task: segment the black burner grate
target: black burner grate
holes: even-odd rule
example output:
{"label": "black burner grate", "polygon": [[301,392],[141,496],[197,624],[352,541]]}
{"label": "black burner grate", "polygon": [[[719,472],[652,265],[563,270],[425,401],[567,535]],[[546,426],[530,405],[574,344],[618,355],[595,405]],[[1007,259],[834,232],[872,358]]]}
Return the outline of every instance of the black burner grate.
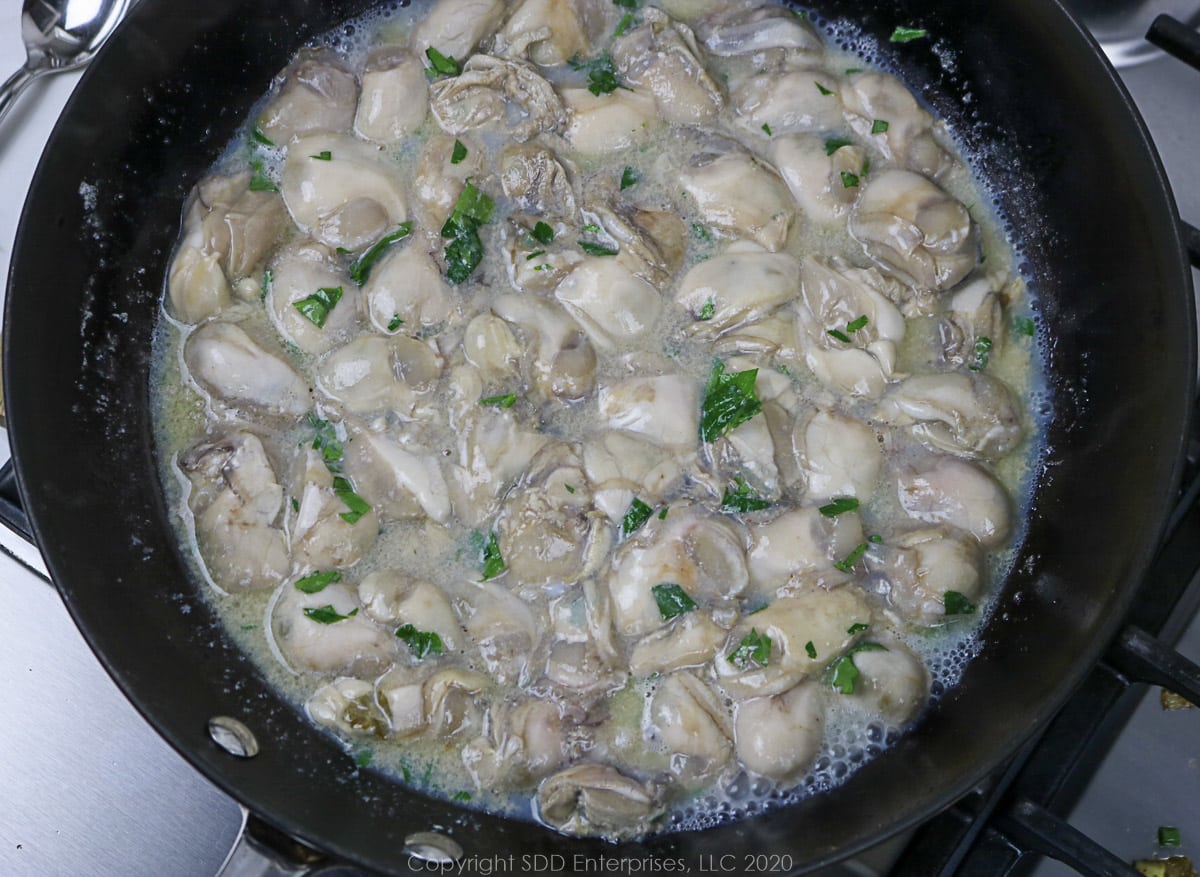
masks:
{"label": "black burner grate", "polygon": [[[940,815],[923,825],[914,835],[890,873],[894,877],[1016,877],[1029,873],[1041,855],[1053,857],[1089,877],[1139,874],[1132,866],[1070,826],[1064,819],[1131,714],[1142,692],[1137,683],[1160,685],[1200,704],[1200,668],[1163,644],[1175,641],[1200,605],[1200,411],[1196,411],[1183,483],[1163,542],[1123,628],[1104,657],[1041,736],[1025,746],[1004,769]],[[1165,14],[1155,21],[1146,39],[1200,71],[1200,35]],[[1200,269],[1200,230],[1183,223],[1183,233],[1192,263]]]}

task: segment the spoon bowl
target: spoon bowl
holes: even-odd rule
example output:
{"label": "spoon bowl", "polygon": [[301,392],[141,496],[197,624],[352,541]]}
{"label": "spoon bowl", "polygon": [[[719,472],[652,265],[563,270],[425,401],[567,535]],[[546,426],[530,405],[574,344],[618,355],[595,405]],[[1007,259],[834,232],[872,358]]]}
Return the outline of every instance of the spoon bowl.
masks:
{"label": "spoon bowl", "polygon": [[26,63],[0,86],[0,121],[5,116],[17,98],[33,80],[44,74],[77,69],[88,62],[115,28],[132,0],[24,0],[21,21],[21,31],[27,54]]}

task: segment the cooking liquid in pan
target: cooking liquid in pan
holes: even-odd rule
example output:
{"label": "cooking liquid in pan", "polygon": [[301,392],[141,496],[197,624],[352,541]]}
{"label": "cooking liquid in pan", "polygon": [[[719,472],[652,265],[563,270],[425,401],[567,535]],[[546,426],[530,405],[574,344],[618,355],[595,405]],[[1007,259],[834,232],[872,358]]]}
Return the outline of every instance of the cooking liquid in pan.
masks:
{"label": "cooking liquid in pan", "polygon": [[[804,328],[795,328],[798,352],[790,354],[783,348],[763,353],[747,340],[739,349],[727,340],[742,325],[753,326],[762,319],[731,322],[714,344],[703,324],[713,317],[704,308],[675,303],[675,294],[695,267],[722,256],[743,234],[719,227],[680,186],[680,169],[695,166],[696,156],[721,146],[741,155],[743,149],[770,165],[776,139],[803,128],[767,121],[761,126],[735,125],[729,97],[719,118],[704,125],[661,125],[627,147],[589,156],[567,148],[562,156],[576,164],[574,192],[583,206],[581,225],[604,228],[593,240],[608,245],[610,227],[585,210],[590,202],[613,204],[636,198],[639,209],[681,215],[686,231],[684,260],[669,271],[658,287],[664,306],[652,321],[653,330],[596,342],[597,383],[617,384],[634,370],[630,363],[646,363],[649,375],[668,369],[704,392],[717,357],[733,372],[759,368],[755,386],[761,398],[795,398],[792,408],[810,417],[815,407],[839,411],[872,430],[882,449],[883,461],[876,485],[862,495],[860,507],[844,514],[861,516],[864,552],[858,552],[842,576],[832,567],[852,552],[835,544],[826,547],[828,569],[795,571],[790,584],[769,598],[746,593],[698,602],[728,634],[709,659],[642,675],[618,673],[608,688],[584,698],[565,696],[531,667],[535,661],[546,662],[552,626],[560,639],[588,641],[590,635],[575,615],[592,613],[596,599],[604,600],[606,561],[589,595],[579,595],[580,585],[572,580],[525,586],[511,570],[490,578],[485,587],[510,589],[533,606],[540,632],[529,652],[529,664],[514,675],[489,664],[489,644],[474,642],[482,632],[467,633],[481,575],[481,553],[496,525],[496,508],[503,520],[505,496],[495,499],[488,516],[455,515],[439,524],[423,514],[383,521],[380,535],[359,559],[337,569],[342,585],[357,586],[370,576],[396,569],[447,594],[461,624],[457,643],[442,657],[432,656],[438,667],[457,667],[466,673],[491,678],[483,691],[473,690],[460,706],[438,705],[444,712],[442,734],[428,729],[403,739],[394,727],[395,703],[389,703],[380,686],[390,675],[360,656],[342,666],[305,667],[281,632],[279,615],[295,596],[296,582],[331,568],[294,559],[292,567],[276,587],[240,589],[210,572],[212,547],[197,530],[197,516],[227,495],[201,485],[200,465],[185,462],[196,458],[196,446],[209,447],[242,428],[261,438],[284,493],[277,521],[290,540],[296,534],[313,462],[301,459],[324,430],[331,428],[342,446],[360,432],[420,430],[420,445],[449,466],[465,460],[462,444],[463,423],[503,415],[503,402],[480,406],[474,400],[480,396],[496,399],[511,391],[519,398],[512,410],[537,433],[570,442],[597,441],[602,425],[594,395],[564,402],[531,385],[528,367],[504,382],[463,383],[450,377],[452,366],[469,370],[458,342],[471,319],[506,307],[502,297],[515,295],[508,279],[542,248],[532,242],[506,263],[506,238],[521,222],[528,231],[534,219],[548,219],[558,227],[554,253],[560,253],[566,234],[555,217],[521,209],[505,196],[494,171],[510,141],[504,127],[468,131],[458,135],[480,165],[471,179],[495,199],[495,214],[481,229],[485,258],[464,282],[448,287],[453,306],[449,318],[429,327],[372,324],[366,303],[347,338],[390,337],[407,334],[433,345],[445,366],[414,412],[458,412],[450,417],[432,417],[412,428],[393,415],[347,410],[341,401],[317,390],[313,417],[264,415],[260,406],[223,398],[206,380],[195,377],[184,351],[188,340],[205,321],[237,323],[262,349],[286,363],[315,387],[320,379],[312,377],[339,349],[311,353],[283,335],[259,295],[235,294],[228,304],[197,319],[194,313],[180,319],[179,305],[169,297],[159,331],[156,379],[160,458],[183,542],[208,593],[227,621],[228,632],[287,696],[329,724],[331,720],[362,764],[388,772],[407,783],[464,803],[521,817],[546,816],[535,792],[546,777],[580,764],[614,765],[652,798],[652,804],[622,825],[574,812],[569,819],[545,819],[562,830],[618,838],[656,830],[697,828],[756,812],[766,806],[820,791],[842,782],[911,723],[919,703],[882,710],[861,695],[870,675],[864,671],[855,697],[855,684],[837,676],[838,662],[885,651],[893,655],[909,649],[925,668],[927,698],[934,699],[955,684],[977,647],[974,632],[988,612],[988,599],[1005,574],[1021,534],[1031,468],[1037,459],[1041,396],[1032,321],[1004,226],[989,210],[985,184],[972,179],[963,158],[951,157],[937,184],[967,207],[978,228],[982,260],[961,280],[932,296],[933,305],[912,305],[884,391],[856,395],[839,392],[814,376],[806,364],[805,347],[826,350],[824,336],[842,330],[822,325],[806,338]],[[905,512],[897,498],[897,474],[927,464],[936,457],[927,437],[915,434],[911,420],[888,423],[880,413],[881,400],[894,396],[907,374],[950,374],[999,379],[1010,388],[1019,401],[1021,440],[1012,448],[983,463],[1011,498],[1012,535],[987,548],[979,593],[969,595],[974,611],[933,617],[898,611],[889,595],[890,578],[896,574],[888,544],[908,532],[930,528]],[[868,607],[867,630],[849,630],[835,657],[819,655],[820,664],[791,681],[808,684],[825,722],[819,745],[804,767],[773,776],[741,766],[736,741],[728,741],[723,755],[693,752],[684,757],[663,741],[662,717],[678,707],[658,699],[665,680],[683,672],[690,678],[685,690],[699,682],[711,698],[703,708],[725,710],[724,718],[708,719],[706,727],[732,731],[740,704],[760,699],[729,682],[729,665],[748,627],[758,634],[754,615],[778,599],[798,594],[834,592],[840,588],[855,588]],[[620,536],[621,514],[601,522],[613,542],[610,552],[632,552],[626,543],[670,527],[670,512],[678,517],[702,508],[704,519],[720,516],[754,549],[756,533],[791,508],[822,506],[844,496],[807,495],[802,483],[786,488],[763,511],[722,511],[722,490],[771,491],[754,470],[721,438],[702,444],[689,472],[652,503],[654,515],[637,531]],[[525,778],[500,780],[480,769],[480,762],[497,756],[507,738],[501,725],[526,704],[534,691],[549,692],[543,703],[554,704],[561,741],[554,763],[529,765]],[[361,73],[378,43],[407,45],[414,26],[430,9],[426,5],[383,11],[345,26],[317,45],[330,46],[349,70]],[[989,276],[996,278],[987,289],[1001,316],[987,338],[978,332],[957,362],[946,359],[942,337],[947,322],[946,302],[972,281]],[[797,258],[842,259],[857,267],[870,266],[862,245],[848,233],[845,206],[836,222],[818,222],[798,211],[781,249]],[[867,187],[875,177],[902,164],[870,147],[872,135],[855,134],[844,120],[837,127],[814,127],[810,133],[823,139],[829,157],[852,146],[861,147],[865,159],[853,184],[840,171],[829,171],[845,190]],[[284,172],[287,148],[261,142],[252,119],[243,138],[232,145],[214,167],[214,174],[241,174],[253,162],[267,179],[278,182]],[[419,172],[423,155],[441,131],[429,116],[414,133],[380,151],[401,179],[410,180]],[[840,99],[842,89],[869,64],[860,56],[830,47],[813,76],[814,91]],[[727,97],[769,61],[758,55],[705,55],[708,68]],[[419,682],[428,675],[429,658],[395,640],[392,675]],[[441,259],[440,218],[426,237],[421,229],[422,207],[409,188],[409,216],[417,230],[411,244],[404,240],[397,247],[422,245]],[[326,626],[361,622],[367,614],[389,638],[407,617],[380,619],[361,590],[361,605],[337,611],[344,618]],[[713,4],[663,4],[665,12],[709,35]],[[538,68],[555,86],[587,86],[587,73],[579,63]],[[269,254],[242,282],[269,295],[279,256]],[[635,30],[645,10],[626,23],[624,7],[601,11],[614,20],[605,27],[599,49],[607,48],[614,29]],[[628,660],[633,647],[647,636],[636,619],[623,630],[618,616],[617,650]],[[554,492],[569,503],[580,490],[597,488],[581,472],[574,483],[548,483],[535,489]],[[333,682],[348,677],[360,677],[369,693],[348,701]],[[529,349],[538,338],[516,316],[505,318]],[[778,306],[770,315],[789,314],[804,306],[797,287],[795,298]],[[623,180],[625,168],[635,168],[636,181],[623,189],[601,182]],[[554,302],[555,286],[519,294]],[[471,714],[470,700],[493,704],[487,715]],[[346,265],[361,249],[348,254],[328,253],[332,261]],[[845,24],[835,28],[843,45],[854,43]],[[578,266],[613,257],[599,256],[567,265],[566,276]],[[960,448],[958,457],[937,450],[936,458],[950,460],[973,456]],[[516,496],[525,475],[510,479],[507,491]],[[939,145],[953,152],[952,137],[938,133]],[[224,458],[221,478],[229,479],[233,458]],[[778,641],[769,647],[763,671],[772,671],[770,648],[780,649]],[[606,326],[588,328],[586,336],[603,336]],[[649,497],[649,486],[632,493],[633,498]],[[801,635],[791,648],[813,646]],[[288,623],[321,625],[309,617]],[[506,544],[502,526],[498,545],[503,554]],[[180,253],[188,246],[187,219]],[[669,621],[678,627],[686,617],[686,612]],[[476,395],[463,403],[464,386]],[[522,752],[529,753],[535,746],[525,739]],[[428,679],[420,695],[428,698]],[[318,153],[308,158],[329,162]],[[848,545],[857,550],[858,535]],[[357,479],[352,486],[365,493]]]}

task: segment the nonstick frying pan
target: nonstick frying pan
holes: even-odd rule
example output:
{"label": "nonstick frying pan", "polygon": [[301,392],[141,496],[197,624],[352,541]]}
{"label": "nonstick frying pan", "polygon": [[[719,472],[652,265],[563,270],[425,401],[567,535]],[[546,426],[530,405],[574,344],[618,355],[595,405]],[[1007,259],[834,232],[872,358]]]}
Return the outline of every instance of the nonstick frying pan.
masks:
{"label": "nonstick frying pan", "polygon": [[[1179,466],[1195,367],[1192,292],[1171,197],[1150,141],[1127,96],[1095,46],[1058,5],[1047,0],[819,2],[817,20],[853,22],[877,42],[877,60],[917,90],[972,149],[1019,246],[1039,314],[1037,345],[1048,377],[1047,442],[1019,555],[963,681],[935,705],[909,734],[835,790],[736,823],[614,847],[431,800],[355,763],[345,749],[278,696],[226,637],[176,546],[155,464],[149,398],[151,339],[182,202],[298,47],[367,7],[369,0],[211,0],[202,4],[142,0],[82,80],[46,149],[25,208],[13,258],[4,328],[5,392],[16,472],[33,533],[70,612],[108,671],[152,725],[196,767],[273,828],[323,851],[383,872],[409,873],[405,837],[434,829],[457,840],[468,856],[563,856],[568,867],[581,856],[682,858],[689,865],[745,853],[787,855],[797,871],[846,856],[929,816],[962,795],[1047,722],[1111,638],[1156,545]],[[213,716],[235,716],[252,730],[262,750],[253,758],[234,758],[213,743],[207,727]],[[886,38],[898,24],[926,28],[926,40],[894,45]]]}

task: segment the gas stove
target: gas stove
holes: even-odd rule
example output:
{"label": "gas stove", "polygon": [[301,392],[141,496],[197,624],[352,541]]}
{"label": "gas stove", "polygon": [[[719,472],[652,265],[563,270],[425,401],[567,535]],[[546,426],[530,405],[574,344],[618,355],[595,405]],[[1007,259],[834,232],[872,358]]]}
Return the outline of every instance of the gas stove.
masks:
{"label": "gas stove", "polygon": [[[15,534],[0,526],[0,677],[5,705],[0,726],[0,874],[21,877],[102,875],[204,877],[218,873],[242,826],[242,810],[183,761],[128,704],[84,642],[46,577],[37,551]],[[1104,739],[1085,753],[1068,781],[1056,776],[1058,756],[1033,753],[1012,769],[1019,782],[1049,781],[1055,808],[1080,833],[1105,844],[1114,863],[1178,853],[1200,856],[1200,711],[1163,711],[1159,687],[1126,683],[1120,669],[1104,670],[1100,681],[1089,680],[1111,704],[1094,721],[1086,704],[1069,720]],[[1019,859],[1013,849],[1039,849],[1037,810],[1014,816],[989,795],[990,784],[924,827],[823,873],[823,877],[852,877],[1015,873],[1047,877],[1077,873],[1061,863],[1028,855]],[[1093,23],[1115,59],[1136,64],[1122,69],[1122,77],[1146,121],[1171,180],[1182,217],[1200,226],[1200,178],[1194,162],[1200,135],[1200,73],[1120,30],[1106,11]],[[35,83],[0,128],[0,163],[8,196],[0,201],[0,267],[5,277],[21,205],[43,146],[79,75],[70,72]],[[1161,632],[1187,658],[1200,662],[1200,584],[1195,567],[1172,565],[1168,556],[1163,575],[1180,579],[1185,595]],[[16,69],[24,60],[14,8],[0,24],[0,68]],[[1178,506],[1178,539],[1200,557],[1200,515],[1192,495]],[[1178,827],[1183,843],[1177,850],[1158,847],[1157,828]],[[997,818],[980,823],[972,819],[990,806],[998,807]],[[1142,16],[1154,5],[1179,14],[1167,3],[1138,5],[1131,15]],[[0,432],[0,462],[8,457],[7,439]],[[1057,734],[1079,736],[1068,722]],[[1105,9],[1118,4],[1077,1]]]}

